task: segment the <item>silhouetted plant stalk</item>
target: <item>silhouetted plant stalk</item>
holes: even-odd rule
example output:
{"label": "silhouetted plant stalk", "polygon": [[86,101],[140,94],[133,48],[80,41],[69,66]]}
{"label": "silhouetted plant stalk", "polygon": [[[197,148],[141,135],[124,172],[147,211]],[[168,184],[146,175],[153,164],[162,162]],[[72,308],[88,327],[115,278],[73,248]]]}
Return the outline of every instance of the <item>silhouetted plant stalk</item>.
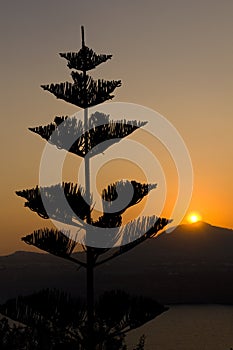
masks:
{"label": "silhouetted plant stalk", "polygon": [[[87,69],[84,64],[83,70],[82,68],[83,74],[82,76],[74,73],[72,74],[75,84],[74,86],[80,86],[80,82],[83,83],[83,88],[80,89],[84,92],[82,99],[84,103],[83,107],[84,109],[84,121],[85,143],[85,153],[86,155],[84,159],[85,171],[85,177],[86,199],[89,204],[91,198],[90,187],[90,158],[88,154],[89,144],[87,131],[88,132],[89,127],[88,118],[88,108],[90,105],[94,105],[98,103],[97,98],[97,84],[94,84],[93,79],[89,78],[86,73]],[[87,246],[86,253],[86,260],[87,266],[86,270],[87,292],[87,348],[91,350],[95,348],[94,339],[94,264],[93,253],[92,248]],[[85,50],[84,27],[81,27],[82,37],[82,47],[83,51]],[[87,217],[87,224],[91,225],[91,212],[89,209]],[[111,92],[117,87],[117,82],[113,82],[112,89],[108,90]],[[88,85],[90,89],[90,99],[88,102]],[[111,82],[105,85],[111,86]],[[86,230],[86,236],[90,233]],[[107,95],[105,90],[105,96],[107,100]],[[83,60],[87,62],[87,59]],[[120,86],[120,80],[119,83]]]}
{"label": "silhouetted plant stalk", "polygon": [[[58,98],[80,107],[84,110],[84,123],[74,118],[56,116],[53,122],[45,126],[28,128],[39,135],[53,145],[60,149],[64,149],[76,155],[84,157],[85,169],[85,185],[83,189],[76,184],[68,183],[58,184],[48,187],[41,187],[15,192],[26,200],[25,206],[34,211],[45,220],[51,218],[63,223],[73,225],[86,230],[86,238],[92,236],[98,228],[110,228],[115,230],[115,236],[106,232],[106,237],[109,241],[109,247],[113,247],[120,237],[123,237],[122,246],[115,248],[98,248],[98,237],[91,238],[93,245],[82,243],[86,257],[85,261],[72,256],[75,248],[79,244],[66,232],[47,228],[35,231],[22,239],[25,243],[30,244],[50,253],[71,261],[81,267],[86,268],[87,296],[87,320],[86,349],[94,350],[96,345],[94,338],[96,316],[94,312],[94,288],[93,284],[94,268],[130,250],[147,239],[153,237],[169,223],[167,219],[154,216],[134,220],[122,228],[122,214],[130,207],[137,204],[152,190],[156,188],[156,184],[142,184],[135,181],[121,181],[111,184],[102,191],[103,209],[102,215],[95,220],[92,216],[92,211],[94,207],[90,187],[90,161],[92,157],[103,152],[114,143],[118,142],[146,124],[146,122],[120,120],[111,122],[110,116],[97,112],[88,117],[88,108],[113,98],[112,92],[122,84],[120,80],[105,81],[100,79],[96,81],[86,73],[110,59],[113,55],[98,55],[84,44],[84,28],[81,26],[82,38],[82,46],[78,53],[61,53],[60,55],[67,60],[69,69],[81,70],[81,73],[71,72],[73,83],[68,82],[56,84],[42,85],[43,89],[49,91]],[[129,203],[123,208],[111,212],[116,198],[130,189],[133,188],[133,194]],[[70,208],[63,207],[60,198],[64,195]],[[42,196],[48,205],[48,209],[44,207]],[[70,140],[75,140],[71,146]]]}

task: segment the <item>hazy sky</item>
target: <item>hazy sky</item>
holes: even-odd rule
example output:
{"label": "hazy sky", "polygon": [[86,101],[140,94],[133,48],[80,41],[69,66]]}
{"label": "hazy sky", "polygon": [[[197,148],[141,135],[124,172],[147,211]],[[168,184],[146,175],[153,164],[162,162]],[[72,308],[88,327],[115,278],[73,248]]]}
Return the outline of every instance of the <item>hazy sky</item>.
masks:
{"label": "hazy sky", "polygon": [[123,85],[116,92],[115,101],[131,102],[146,106],[159,112],[175,126],[182,136],[190,152],[194,170],[194,189],[189,211],[196,211],[200,213],[204,221],[217,225],[233,228],[232,204],[233,186],[233,119],[232,115],[233,71],[232,67],[233,57],[232,37],[233,33],[233,0],[156,0],[130,1],[84,0],[48,1],[22,0],[20,1],[2,1],[0,15],[1,59],[1,194],[1,213],[0,254],[6,254],[17,250],[28,249],[26,245],[20,242],[20,238],[36,229],[44,227],[47,223],[23,207],[23,201],[14,194],[15,190],[34,187],[38,182],[38,171],[41,154],[45,143],[38,137],[27,130],[29,126],[48,124],[57,115],[69,115],[77,111],[75,107],[55,98],[39,88],[42,83],[69,81],[69,71],[64,60],[59,57],[58,52],[74,51],[80,49],[80,26],[85,24],[87,44],[98,52],[113,54],[113,59],[96,70],[95,76],[108,79],[122,79]]}

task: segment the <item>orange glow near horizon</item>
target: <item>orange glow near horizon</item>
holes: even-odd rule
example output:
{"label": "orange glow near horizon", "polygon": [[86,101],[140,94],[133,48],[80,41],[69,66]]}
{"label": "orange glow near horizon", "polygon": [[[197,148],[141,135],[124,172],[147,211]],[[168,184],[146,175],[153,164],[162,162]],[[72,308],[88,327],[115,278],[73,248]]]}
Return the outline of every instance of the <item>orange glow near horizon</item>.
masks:
{"label": "orange glow near horizon", "polygon": [[199,221],[201,221],[202,217],[201,216],[198,212],[191,212],[187,217],[187,221],[190,223],[195,223]]}

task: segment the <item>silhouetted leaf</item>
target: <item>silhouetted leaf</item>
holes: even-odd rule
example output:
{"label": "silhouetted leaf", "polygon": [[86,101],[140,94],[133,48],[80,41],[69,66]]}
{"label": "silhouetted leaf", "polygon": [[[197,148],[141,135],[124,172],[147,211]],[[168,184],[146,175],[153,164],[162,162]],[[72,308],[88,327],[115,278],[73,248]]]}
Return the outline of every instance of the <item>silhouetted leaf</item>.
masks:
{"label": "silhouetted leaf", "polygon": [[79,51],[78,53],[74,52],[64,53],[60,53],[60,56],[66,59],[67,59],[68,63],[67,66],[71,69],[86,71],[90,70],[103,63],[110,59],[111,59],[112,55],[98,54],[100,55],[97,54],[91,49],[86,46],[83,46]]}
{"label": "silhouetted leaf", "polygon": [[[128,121],[124,120],[116,121],[110,121],[110,117],[104,114],[96,112],[97,113],[92,114],[89,121],[89,131],[84,133],[84,126],[82,122],[77,120],[75,117],[67,118],[69,117],[55,117],[54,122],[46,126],[42,126],[31,128],[29,130],[38,134],[43,138],[60,149],[64,149],[79,156],[84,157],[89,152],[90,157],[105,151],[109,147],[123,138],[129,135],[142,126],[146,125],[146,122],[138,122],[135,120]],[[86,137],[88,141],[88,145],[87,150],[85,143]]]}
{"label": "silhouetted leaf", "polygon": [[[84,133],[83,123],[76,118],[60,117],[56,116],[53,123],[50,123],[49,125],[30,128],[28,129],[31,131],[38,134],[43,138],[53,145],[56,145],[58,149],[64,149],[69,151],[80,156],[84,156],[82,150],[84,149],[85,141],[83,137],[79,137]],[[71,143],[72,139],[76,141],[72,145]]]}
{"label": "silhouetted leaf", "polygon": [[55,255],[62,257],[67,257],[71,255],[73,251],[77,244],[75,241],[69,238],[69,232],[64,233],[60,231],[46,228],[47,229],[43,229],[35,231],[33,233],[22,238],[23,241],[28,244],[31,245]]}
{"label": "silhouetted leaf", "polygon": [[120,236],[122,237],[122,244],[120,248],[120,252],[122,253],[132,249],[133,248],[147,239],[153,237],[167,225],[172,221],[165,218],[161,218],[154,216],[146,217],[139,218],[130,222],[123,227],[120,232]]}
{"label": "silhouetted leaf", "polygon": [[0,307],[1,312],[6,316],[30,326],[42,322],[53,322],[53,324],[62,325],[65,327],[68,325],[78,325],[85,320],[86,314],[86,310],[85,303],[81,299],[75,298],[64,292],[54,289],[45,289],[28,296],[20,296],[15,299],[10,299]]}
{"label": "silhouetted leaf", "polygon": [[110,336],[116,332],[124,332],[130,330],[130,329],[139,327],[151,320],[168,309],[151,298],[132,296],[123,291],[119,290],[114,290],[112,291],[106,292],[100,297],[96,306],[96,316],[100,324],[102,323],[108,331]]}
{"label": "silhouetted leaf", "polygon": [[[76,216],[83,220],[87,217],[90,209],[89,205],[85,202],[85,194],[82,188],[76,184],[68,183],[63,183],[61,186],[60,184],[48,187],[43,187],[39,188],[38,186],[32,189],[17,191],[16,194],[26,199],[25,206],[30,208],[33,211],[37,212],[39,216],[46,219],[51,218],[60,221],[64,223],[74,224],[72,220]],[[43,203],[43,202],[46,202],[46,210]],[[64,196],[68,203],[64,200]]]}
{"label": "silhouetted leaf", "polygon": [[[119,256],[128,251],[132,249],[149,238],[156,236],[160,230],[161,230],[168,224],[173,221],[163,218],[159,218],[155,216],[145,217],[139,218],[128,223],[123,227],[119,229],[118,233],[118,238],[121,242],[120,248],[114,248],[114,252],[108,256],[103,258],[100,261],[96,262],[96,266],[100,265]],[[97,257],[98,256],[110,250],[111,249],[106,249],[102,251],[100,249],[96,253]]]}
{"label": "silhouetted leaf", "polygon": [[[121,214],[128,208],[140,202],[151,190],[156,188],[157,184],[142,184],[133,180],[131,181],[126,180],[122,180],[110,185],[102,191],[103,205],[103,212],[110,212],[113,208],[115,213]],[[121,203],[128,202],[123,208],[120,209]],[[119,204],[115,205],[115,201],[119,198],[120,200]]]}
{"label": "silhouetted leaf", "polygon": [[131,305],[128,316],[130,327],[130,329],[132,329],[140,327],[147,322],[148,322],[155,318],[155,317],[168,310],[169,309],[165,307],[154,300],[150,298],[140,296],[140,297],[135,296],[131,300]]}
{"label": "silhouetted leaf", "polygon": [[82,73],[72,72],[72,78],[74,79],[74,83],[66,82],[47,85],[40,85],[43,89],[48,91],[54,95],[58,98],[82,108],[86,108],[97,105],[113,98],[115,96],[110,94],[117,88],[121,86],[121,80],[116,80],[108,81],[101,79],[99,79],[96,81],[91,77]]}
{"label": "silhouetted leaf", "polygon": [[113,228],[120,227],[122,223],[122,216],[117,213],[104,213],[103,215],[98,218],[98,220],[92,222],[92,225],[99,227],[106,228]]}

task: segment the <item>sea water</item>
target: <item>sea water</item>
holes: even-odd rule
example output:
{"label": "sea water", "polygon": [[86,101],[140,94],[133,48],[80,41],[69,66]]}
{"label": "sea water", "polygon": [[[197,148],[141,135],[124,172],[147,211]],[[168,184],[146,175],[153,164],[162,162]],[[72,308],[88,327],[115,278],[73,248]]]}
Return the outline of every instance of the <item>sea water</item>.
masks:
{"label": "sea water", "polygon": [[127,337],[127,342],[129,350],[132,350],[134,345],[138,342],[140,335],[145,334],[146,337],[145,350],[228,350],[233,349],[233,306],[223,305],[170,305],[168,311],[162,314],[138,329],[131,331]]}

